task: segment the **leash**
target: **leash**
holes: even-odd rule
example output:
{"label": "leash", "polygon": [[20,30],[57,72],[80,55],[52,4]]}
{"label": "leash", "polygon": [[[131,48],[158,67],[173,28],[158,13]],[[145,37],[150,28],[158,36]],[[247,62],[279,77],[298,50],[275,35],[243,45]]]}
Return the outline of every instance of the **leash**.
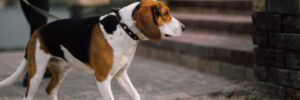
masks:
{"label": "leash", "polygon": [[55,20],[59,20],[60,18],[56,16],[55,16],[52,14],[51,14],[48,12],[44,10],[33,5],[26,0],[24,0],[22,1],[31,7],[36,11],[42,15],[46,17],[51,18]]}
{"label": "leash", "polygon": [[127,34],[128,35],[134,40],[139,40],[139,37],[137,35],[136,36],[132,30],[130,30],[126,24],[120,22],[121,18],[119,14],[119,12],[120,8],[113,8],[112,11],[116,14],[116,18],[118,22],[122,28]]}

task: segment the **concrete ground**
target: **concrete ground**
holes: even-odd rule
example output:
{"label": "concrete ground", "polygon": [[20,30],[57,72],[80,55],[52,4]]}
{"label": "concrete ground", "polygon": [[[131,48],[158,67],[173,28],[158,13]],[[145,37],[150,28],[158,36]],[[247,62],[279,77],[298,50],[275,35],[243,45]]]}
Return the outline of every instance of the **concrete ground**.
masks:
{"label": "concrete ground", "polygon": [[[129,75],[134,85],[137,89],[141,96],[142,100],[194,100],[194,97],[198,97],[208,93],[216,92],[227,87],[232,83],[222,78],[214,76],[201,73],[191,70],[186,69],[182,67],[175,65],[140,57],[135,57],[135,58],[129,70]],[[58,96],[59,100],[102,100],[100,95],[97,89],[96,83],[93,76],[80,72],[76,70],[71,70],[60,88]],[[12,74],[15,70],[22,59],[23,59],[24,51],[11,51],[7,52],[0,52],[0,81]],[[10,86],[1,88],[0,89],[0,100],[21,100],[24,95],[26,89],[21,86],[21,80]],[[35,100],[48,100],[50,99],[44,90],[47,83],[50,79],[44,79],[42,83],[36,96]],[[131,100],[113,81],[112,86],[114,94],[116,100]]]}

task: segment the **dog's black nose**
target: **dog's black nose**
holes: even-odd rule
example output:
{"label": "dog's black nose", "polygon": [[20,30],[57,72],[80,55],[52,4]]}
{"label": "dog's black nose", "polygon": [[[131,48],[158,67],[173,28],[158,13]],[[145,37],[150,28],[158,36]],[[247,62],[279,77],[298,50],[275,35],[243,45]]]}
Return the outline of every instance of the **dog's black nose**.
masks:
{"label": "dog's black nose", "polygon": [[182,29],[183,32],[186,28],[186,27],[183,23],[181,27]]}

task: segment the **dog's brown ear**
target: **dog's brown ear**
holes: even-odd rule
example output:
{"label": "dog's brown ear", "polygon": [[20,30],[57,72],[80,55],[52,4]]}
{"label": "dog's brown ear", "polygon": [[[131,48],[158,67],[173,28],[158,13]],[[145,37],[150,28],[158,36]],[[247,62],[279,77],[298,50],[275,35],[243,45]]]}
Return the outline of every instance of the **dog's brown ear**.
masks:
{"label": "dog's brown ear", "polygon": [[153,17],[155,13],[153,13],[153,7],[151,6],[143,7],[143,4],[141,4],[141,8],[138,10],[134,16],[135,21],[136,19],[136,24],[137,28],[141,30],[141,31],[145,36],[151,40],[155,41],[159,41],[161,38],[161,33],[159,29],[157,24],[157,20],[156,17]]}

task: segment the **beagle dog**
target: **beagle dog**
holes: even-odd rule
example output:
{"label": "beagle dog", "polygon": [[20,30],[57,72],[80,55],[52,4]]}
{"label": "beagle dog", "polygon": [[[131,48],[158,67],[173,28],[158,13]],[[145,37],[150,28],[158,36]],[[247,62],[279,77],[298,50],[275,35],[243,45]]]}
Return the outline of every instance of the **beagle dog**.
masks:
{"label": "beagle dog", "polygon": [[125,92],[134,100],[140,100],[140,96],[139,94],[132,84],[127,73],[127,69],[128,69],[134,56],[139,40],[147,40],[158,41],[165,37],[175,37],[180,36],[185,27],[183,24],[173,17],[171,15],[169,8],[161,2],[153,0],[143,0],[140,2],[133,3],[120,9],[117,9],[106,15],[99,17],[99,16],[82,19],[62,19],[42,26],[35,31],[28,43],[26,50],[25,58],[15,72],[11,76],[0,82],[0,87],[11,84],[21,78],[28,69],[28,84],[24,99],[22,100],[32,100],[41,82],[46,69],[47,67],[51,71],[52,76],[46,88],[46,92],[50,95],[53,100],[57,100],[57,95],[59,87],[71,67],[95,76],[98,88],[104,100],[115,100],[111,88],[111,80],[114,79]]}

